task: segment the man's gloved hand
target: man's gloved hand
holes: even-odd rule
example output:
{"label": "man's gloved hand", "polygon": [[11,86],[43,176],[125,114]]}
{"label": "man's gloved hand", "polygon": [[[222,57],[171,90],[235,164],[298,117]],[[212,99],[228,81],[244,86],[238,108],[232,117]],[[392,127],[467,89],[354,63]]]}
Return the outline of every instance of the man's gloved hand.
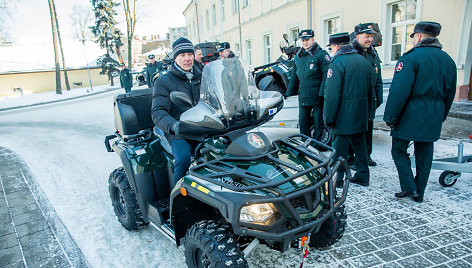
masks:
{"label": "man's gloved hand", "polygon": [[175,122],[174,125],[173,123],[170,129],[170,134],[177,135],[178,135],[179,126],[179,122]]}

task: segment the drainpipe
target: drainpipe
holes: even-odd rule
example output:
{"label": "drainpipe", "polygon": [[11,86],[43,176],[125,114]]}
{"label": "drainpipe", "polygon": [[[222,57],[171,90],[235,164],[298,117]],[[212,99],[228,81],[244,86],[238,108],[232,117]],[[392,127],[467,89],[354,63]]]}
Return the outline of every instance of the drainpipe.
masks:
{"label": "drainpipe", "polygon": [[240,0],[237,0],[237,4],[238,20],[239,35],[240,47],[240,55],[242,55],[243,48],[242,43],[242,38],[241,27],[241,23],[240,6]]}
{"label": "drainpipe", "polygon": [[308,0],[308,25],[309,27],[307,28],[312,29],[312,0]]}
{"label": "drainpipe", "polygon": [[198,12],[197,5],[195,0],[192,0],[192,2],[194,6],[195,15],[197,24],[196,27],[197,25],[197,33],[198,43],[202,42],[201,41],[200,32],[200,26]]}

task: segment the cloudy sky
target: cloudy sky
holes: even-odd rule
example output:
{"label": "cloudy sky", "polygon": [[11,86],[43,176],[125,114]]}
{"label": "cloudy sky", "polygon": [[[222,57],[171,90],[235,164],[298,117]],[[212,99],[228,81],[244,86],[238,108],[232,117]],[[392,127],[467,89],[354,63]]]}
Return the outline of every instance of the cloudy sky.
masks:
{"label": "cloudy sky", "polygon": [[[48,2],[44,0],[16,0],[19,2],[12,14],[10,29],[11,36],[14,42],[14,46],[8,47],[0,47],[0,71],[20,70],[45,67],[54,65],[54,51],[52,45],[51,25]],[[158,34],[164,38],[170,27],[185,26],[185,19],[182,12],[191,0],[174,0],[170,1],[160,0],[137,0],[138,21],[136,25],[135,34],[142,35]],[[74,5],[81,5],[92,8],[89,0],[56,0],[55,4],[66,58],[67,67],[77,67],[85,65],[85,55],[83,45],[75,37],[71,21],[71,10]],[[96,44],[89,42],[86,47],[89,62],[95,57],[104,53]],[[120,14],[116,17],[120,28],[125,29],[126,23],[123,16]],[[121,5],[116,8],[119,12],[123,9]]]}

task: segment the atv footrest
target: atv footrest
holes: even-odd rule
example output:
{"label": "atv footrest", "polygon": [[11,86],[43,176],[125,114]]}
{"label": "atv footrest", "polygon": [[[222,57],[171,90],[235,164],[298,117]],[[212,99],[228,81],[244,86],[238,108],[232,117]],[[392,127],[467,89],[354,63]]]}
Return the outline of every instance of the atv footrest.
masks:
{"label": "atv footrest", "polygon": [[163,199],[158,201],[154,203],[153,202],[153,206],[155,206],[159,212],[160,213],[167,212],[169,210],[169,206],[170,202],[169,199]]}

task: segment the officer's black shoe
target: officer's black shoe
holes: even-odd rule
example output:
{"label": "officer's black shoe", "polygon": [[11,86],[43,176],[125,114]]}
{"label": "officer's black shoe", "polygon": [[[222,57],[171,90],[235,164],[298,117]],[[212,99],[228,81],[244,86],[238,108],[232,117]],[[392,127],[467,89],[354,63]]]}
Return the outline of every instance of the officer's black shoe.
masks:
{"label": "officer's black shoe", "polygon": [[417,191],[410,191],[412,192],[406,191],[400,191],[402,192],[395,193],[395,197],[399,198],[410,197],[414,198],[419,197],[419,193],[418,195]]}
{"label": "officer's black shoe", "polygon": [[423,203],[423,198],[418,196],[419,197],[413,197],[413,200],[418,203]]}
{"label": "officer's black shoe", "polygon": [[355,177],[353,177],[350,181],[350,183],[359,184],[357,185],[365,186],[369,186],[369,182],[362,181]]}
{"label": "officer's black shoe", "polygon": [[377,166],[377,163],[371,159],[371,158],[369,155],[368,164],[370,166]]}

